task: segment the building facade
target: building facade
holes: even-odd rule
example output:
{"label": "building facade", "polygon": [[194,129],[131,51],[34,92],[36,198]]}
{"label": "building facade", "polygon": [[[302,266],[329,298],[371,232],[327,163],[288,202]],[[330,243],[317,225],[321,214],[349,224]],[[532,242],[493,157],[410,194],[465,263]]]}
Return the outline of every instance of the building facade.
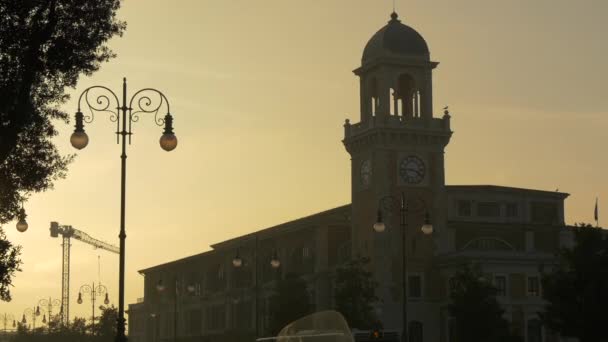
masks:
{"label": "building facade", "polygon": [[[450,126],[451,117],[446,107],[438,117],[434,116],[432,74],[439,63],[431,60],[428,45],[420,34],[400,21],[394,12],[389,22],[370,39],[364,49],[361,66],[353,71],[360,80],[360,117],[357,123],[345,122],[343,144],[351,157],[352,203],[216,244],[209,251],[139,271],[145,277],[143,298],[129,307],[129,337],[131,341],[206,341],[253,340],[254,335],[263,336],[268,327],[268,301],[277,279],[289,273],[295,273],[307,280],[315,310],[331,309],[333,305],[332,275],[335,267],[357,256],[370,257],[372,270],[379,284],[377,313],[386,329],[401,331],[404,269],[407,288],[407,318],[411,341],[451,341],[451,322],[447,309],[450,277],[465,265],[475,263],[499,290],[499,299],[513,330],[528,342],[555,341],[560,339],[541,327],[537,313],[542,309],[540,271],[554,264],[554,254],[559,248],[572,245],[572,236],[565,224],[564,202],[567,193],[488,185],[445,185],[444,155],[452,134]],[[382,233],[372,229],[380,211],[386,228]],[[405,232],[402,228],[401,197],[407,204]],[[427,236],[420,229],[427,220],[433,224],[433,233]],[[232,259],[238,254],[244,262],[241,268],[232,267]],[[279,268],[270,267],[273,256],[282,262]],[[403,264],[404,249],[407,262]]]}

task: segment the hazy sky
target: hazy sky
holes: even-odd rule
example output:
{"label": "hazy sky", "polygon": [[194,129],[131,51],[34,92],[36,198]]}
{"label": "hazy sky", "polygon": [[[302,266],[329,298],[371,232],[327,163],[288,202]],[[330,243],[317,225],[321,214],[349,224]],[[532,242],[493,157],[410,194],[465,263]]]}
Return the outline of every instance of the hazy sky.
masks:
{"label": "hazy sky", "polygon": [[[143,87],[155,87],[163,91],[171,102],[179,145],[171,154],[159,149],[158,140],[162,131],[148,116],[134,125],[133,143],[128,149],[127,186],[127,304],[143,296],[143,281],[137,270],[207,250],[212,243],[350,202],[349,157],[342,145],[344,118],[358,122],[358,79],[350,72],[360,65],[361,54],[368,39],[390,19],[391,0],[249,0],[126,0],[119,16],[129,23],[124,37],[110,42],[118,56],[91,78],[83,78],[74,93],[99,83],[119,92],[123,75],[128,78],[130,94]],[[434,97],[436,112],[448,103],[452,113],[453,138],[446,151],[447,184],[491,184],[564,191],[572,194],[566,202],[567,222],[592,221],[595,197],[600,196],[600,217],[608,204],[606,137],[607,62],[608,0],[521,0],[499,1],[475,0],[397,0],[397,10],[402,21],[419,31],[429,44],[432,59],[441,63],[434,73]],[[54,190],[34,195],[26,205],[30,230],[20,235],[11,223],[4,226],[10,240],[23,246],[23,270],[14,281],[13,302],[0,304],[0,314],[6,312],[21,316],[25,307],[36,305],[39,298],[61,297],[61,240],[49,238],[49,221],[72,225],[100,239],[118,244],[120,172],[120,148],[115,143],[114,124],[100,114],[86,129],[91,141],[71,165],[67,179],[58,181]],[[111,300],[116,304],[118,256],[72,240],[71,316],[90,315],[90,301],[78,306],[75,302],[80,285],[98,280],[97,258],[101,257],[101,281],[109,288]],[[74,153],[68,141],[73,127],[61,124],[57,142],[64,153]],[[77,109],[73,100],[64,107],[71,114]]]}

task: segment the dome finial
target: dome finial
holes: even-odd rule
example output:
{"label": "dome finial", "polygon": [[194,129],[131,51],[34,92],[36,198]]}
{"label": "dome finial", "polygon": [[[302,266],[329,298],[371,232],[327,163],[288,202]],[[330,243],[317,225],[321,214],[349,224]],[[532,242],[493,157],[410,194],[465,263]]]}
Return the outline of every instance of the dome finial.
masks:
{"label": "dome finial", "polygon": [[398,15],[394,10],[391,14],[391,21],[388,22],[396,22],[400,21],[398,19]]}

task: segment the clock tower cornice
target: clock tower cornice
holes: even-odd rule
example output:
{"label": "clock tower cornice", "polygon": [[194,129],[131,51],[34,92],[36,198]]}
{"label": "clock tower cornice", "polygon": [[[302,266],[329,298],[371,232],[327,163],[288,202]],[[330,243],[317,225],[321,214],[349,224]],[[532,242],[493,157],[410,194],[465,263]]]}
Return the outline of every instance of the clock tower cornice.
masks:
{"label": "clock tower cornice", "polygon": [[405,146],[434,147],[440,146],[442,149],[449,143],[452,133],[450,126],[450,117],[448,113],[441,119],[435,118],[428,120],[402,120],[398,117],[390,117],[387,119],[399,119],[397,120],[383,120],[383,122],[374,118],[370,121],[351,124],[347,119],[344,125],[345,135],[342,141],[347,151],[351,154],[371,148],[397,148]]}

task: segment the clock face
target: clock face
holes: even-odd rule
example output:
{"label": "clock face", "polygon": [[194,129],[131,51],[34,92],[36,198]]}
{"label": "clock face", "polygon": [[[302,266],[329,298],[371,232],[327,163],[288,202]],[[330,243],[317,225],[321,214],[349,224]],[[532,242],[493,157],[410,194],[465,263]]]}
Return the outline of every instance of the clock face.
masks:
{"label": "clock face", "polygon": [[423,160],[416,156],[412,155],[404,158],[401,162],[399,166],[399,174],[403,182],[410,184],[417,184],[421,182],[424,178],[425,174],[425,166]]}
{"label": "clock face", "polygon": [[362,185],[366,187],[370,185],[372,172],[371,166],[371,162],[368,158],[368,160],[364,160],[361,164],[360,171],[360,180]]}

